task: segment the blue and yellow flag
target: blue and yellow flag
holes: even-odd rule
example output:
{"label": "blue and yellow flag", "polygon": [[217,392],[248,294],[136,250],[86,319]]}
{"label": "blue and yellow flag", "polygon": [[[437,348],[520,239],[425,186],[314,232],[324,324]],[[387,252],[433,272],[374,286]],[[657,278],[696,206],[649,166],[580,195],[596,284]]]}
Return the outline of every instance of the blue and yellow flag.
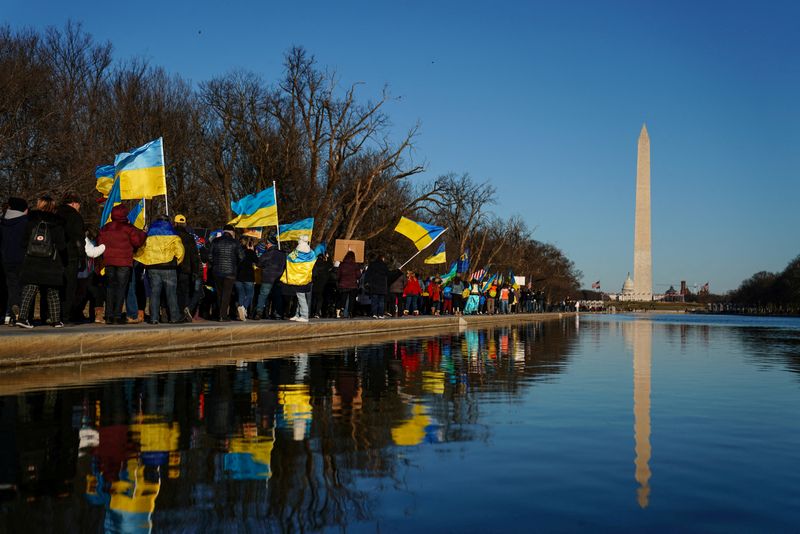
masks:
{"label": "blue and yellow flag", "polygon": [[112,208],[121,202],[120,195],[120,184],[119,179],[116,179],[108,193],[107,197],[100,220],[101,222],[101,227],[108,223],[110,221]]}
{"label": "blue and yellow flag", "polygon": [[166,179],[162,138],[159,138],[131,151],[118,154],[115,158],[115,174],[120,180],[120,191],[122,199],[149,199],[155,196],[166,194]]}
{"label": "blue and yellow flag", "polygon": [[144,207],[144,199],[142,199],[132,208],[128,215],[128,221],[136,227],[140,229],[144,228],[145,223],[144,214],[145,216]]}
{"label": "blue and yellow flag", "polygon": [[414,221],[402,216],[394,230],[402,235],[412,240],[417,249],[421,250],[425,248],[444,231],[444,228],[437,226]]}
{"label": "blue and yellow flag", "polygon": [[435,253],[424,260],[424,264],[441,264],[446,263],[445,241],[442,241],[439,246]]}
{"label": "blue and yellow flag", "polygon": [[277,205],[274,186],[257,193],[247,196],[237,201],[231,202],[231,210],[238,215],[228,223],[241,228],[251,228],[278,225],[277,210]]}
{"label": "blue and yellow flag", "polygon": [[466,248],[460,258],[458,268],[458,272],[462,273],[466,273],[469,271],[470,259],[469,257],[470,253],[469,248]]}
{"label": "blue and yellow flag", "polygon": [[497,274],[494,274],[484,283],[481,289],[481,293],[487,291],[489,287],[490,287],[497,277]]}
{"label": "blue and yellow flag", "polygon": [[317,253],[313,250],[305,253],[295,250],[286,256],[286,268],[281,278],[281,282],[288,285],[301,286],[311,283],[313,270],[317,257]]}
{"label": "blue and yellow flag", "polygon": [[101,193],[104,197],[108,197],[110,191],[113,186],[115,177],[115,165],[103,165],[96,167],[95,174],[97,182],[96,183],[96,190]]}
{"label": "blue and yellow flag", "polygon": [[299,241],[301,236],[306,235],[310,241],[314,224],[314,218],[307,218],[291,223],[279,225],[279,232],[281,241]]}
{"label": "blue and yellow flag", "polygon": [[447,284],[457,276],[457,269],[458,261],[452,263],[451,267],[448,273],[440,277],[442,280],[442,284]]}

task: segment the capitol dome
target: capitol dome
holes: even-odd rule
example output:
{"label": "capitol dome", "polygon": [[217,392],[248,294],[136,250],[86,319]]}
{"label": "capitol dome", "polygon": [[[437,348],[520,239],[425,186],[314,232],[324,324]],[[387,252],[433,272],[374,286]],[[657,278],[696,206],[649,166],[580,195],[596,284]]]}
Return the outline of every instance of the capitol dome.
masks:
{"label": "capitol dome", "polygon": [[627,277],[622,287],[622,294],[625,295],[632,295],[634,290],[634,285],[633,281],[630,276],[630,273],[628,273]]}

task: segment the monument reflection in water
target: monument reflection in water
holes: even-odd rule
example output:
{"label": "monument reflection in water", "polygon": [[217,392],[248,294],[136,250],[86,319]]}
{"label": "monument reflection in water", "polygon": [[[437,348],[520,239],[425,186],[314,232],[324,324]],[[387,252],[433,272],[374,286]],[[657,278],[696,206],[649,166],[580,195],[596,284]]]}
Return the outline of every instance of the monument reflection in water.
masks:
{"label": "monument reflection in water", "polygon": [[800,464],[800,422],[795,414],[800,396],[800,320],[733,325],[714,318],[584,316],[567,320],[394,341],[320,354],[300,353],[280,358],[115,380],[96,384],[12,394],[13,387],[0,376],[0,449],[0,532],[297,531],[453,531],[603,530],[790,531],[800,522],[800,472],[785,467]]}

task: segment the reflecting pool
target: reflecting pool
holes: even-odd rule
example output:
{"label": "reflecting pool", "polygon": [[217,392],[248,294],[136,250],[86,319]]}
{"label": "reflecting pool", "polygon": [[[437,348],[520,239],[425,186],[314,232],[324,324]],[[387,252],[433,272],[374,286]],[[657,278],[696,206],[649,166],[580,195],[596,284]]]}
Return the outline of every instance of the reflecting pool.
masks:
{"label": "reflecting pool", "polygon": [[599,530],[712,531],[797,531],[800,512],[800,320],[681,316],[583,316],[579,318],[411,339],[315,354],[297,353],[280,358],[126,378],[0,397],[0,532],[263,532],[267,531],[506,532]]}

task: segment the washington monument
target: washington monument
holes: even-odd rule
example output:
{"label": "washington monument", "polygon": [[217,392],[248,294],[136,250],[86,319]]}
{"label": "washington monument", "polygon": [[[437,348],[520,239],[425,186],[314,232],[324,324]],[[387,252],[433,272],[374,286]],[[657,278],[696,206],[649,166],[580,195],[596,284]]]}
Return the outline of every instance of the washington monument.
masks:
{"label": "washington monument", "polygon": [[646,126],[643,125],[638,141],[638,157],[637,166],[635,220],[634,253],[634,292],[633,299],[641,301],[652,301],[652,265],[651,242],[651,213],[650,190],[650,142]]}

